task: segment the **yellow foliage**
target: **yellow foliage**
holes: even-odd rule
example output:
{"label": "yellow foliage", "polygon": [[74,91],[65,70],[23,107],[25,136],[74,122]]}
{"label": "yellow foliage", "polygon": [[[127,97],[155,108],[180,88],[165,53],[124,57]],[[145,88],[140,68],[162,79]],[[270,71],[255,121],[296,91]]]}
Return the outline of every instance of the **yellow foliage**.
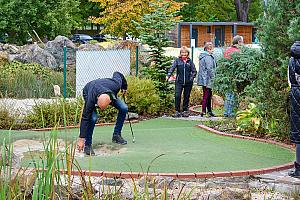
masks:
{"label": "yellow foliage", "polygon": [[[151,3],[149,2],[156,3],[158,2],[155,0],[133,0],[135,1],[129,0],[89,0],[99,4],[100,8],[104,9],[104,11],[100,13],[100,18],[92,17],[89,18],[93,23],[98,24],[104,24],[105,26],[103,32],[112,34],[113,35],[121,37],[126,33],[131,33],[134,37],[139,35],[138,31],[132,22],[132,20],[137,22],[141,22],[142,16],[151,12],[149,5]],[[164,0],[163,3],[170,3],[170,6],[167,12],[175,12],[180,10],[185,3],[180,3],[173,0]],[[178,21],[180,17],[173,18]]]}

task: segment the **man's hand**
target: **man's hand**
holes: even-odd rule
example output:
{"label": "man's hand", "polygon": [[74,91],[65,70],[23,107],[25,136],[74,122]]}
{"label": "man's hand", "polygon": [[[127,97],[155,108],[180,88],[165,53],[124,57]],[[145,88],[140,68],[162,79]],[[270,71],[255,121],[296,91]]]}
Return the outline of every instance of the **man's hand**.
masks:
{"label": "man's hand", "polygon": [[77,142],[77,148],[80,153],[82,150],[83,150],[85,141],[85,138],[79,138]]}

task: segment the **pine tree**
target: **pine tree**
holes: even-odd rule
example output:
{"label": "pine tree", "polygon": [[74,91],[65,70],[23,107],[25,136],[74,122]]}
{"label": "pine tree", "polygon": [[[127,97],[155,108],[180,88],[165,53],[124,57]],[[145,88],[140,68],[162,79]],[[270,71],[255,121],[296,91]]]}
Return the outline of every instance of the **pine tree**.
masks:
{"label": "pine tree", "polygon": [[164,48],[169,46],[173,43],[167,35],[167,31],[173,30],[176,23],[176,21],[174,17],[175,13],[168,12],[168,8],[172,5],[170,3],[166,3],[162,0],[158,0],[154,3],[150,3],[150,8],[152,12],[143,16],[140,24],[136,23],[137,27],[141,32],[140,38],[143,43],[149,45],[150,50],[149,51],[150,54],[149,59],[150,66],[143,71],[144,75],[152,79],[155,83],[156,87],[160,93],[160,96],[163,101],[165,101],[170,90],[166,82],[166,78],[167,70],[172,66],[171,58],[164,55],[165,51]]}

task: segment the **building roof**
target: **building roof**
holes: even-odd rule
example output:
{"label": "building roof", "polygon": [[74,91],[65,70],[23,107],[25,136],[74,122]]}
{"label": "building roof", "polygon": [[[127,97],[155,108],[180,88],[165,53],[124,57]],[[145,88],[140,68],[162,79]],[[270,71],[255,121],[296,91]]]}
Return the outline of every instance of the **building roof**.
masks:
{"label": "building roof", "polygon": [[179,25],[195,25],[210,26],[214,26],[212,25],[218,26],[223,25],[230,26],[235,25],[250,26],[254,26],[254,23],[244,22],[179,22]]}

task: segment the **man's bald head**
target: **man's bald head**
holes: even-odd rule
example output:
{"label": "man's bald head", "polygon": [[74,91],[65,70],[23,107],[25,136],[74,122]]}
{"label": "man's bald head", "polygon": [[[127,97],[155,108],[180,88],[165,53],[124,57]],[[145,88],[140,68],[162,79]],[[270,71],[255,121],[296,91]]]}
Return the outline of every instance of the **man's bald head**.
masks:
{"label": "man's bald head", "polygon": [[98,99],[97,103],[100,109],[103,110],[108,106],[111,102],[110,96],[107,94],[101,94],[98,98]]}

